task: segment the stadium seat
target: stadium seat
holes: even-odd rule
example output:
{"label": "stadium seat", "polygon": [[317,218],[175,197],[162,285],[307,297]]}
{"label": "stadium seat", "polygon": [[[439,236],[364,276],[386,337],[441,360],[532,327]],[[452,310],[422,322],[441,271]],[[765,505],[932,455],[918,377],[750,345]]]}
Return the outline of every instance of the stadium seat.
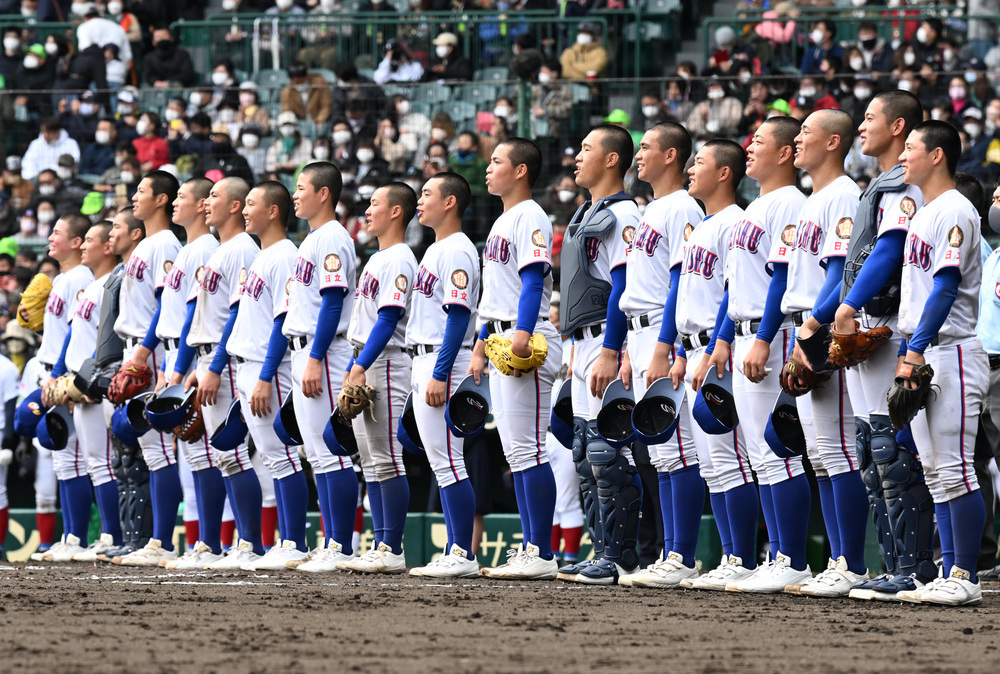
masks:
{"label": "stadium seat", "polygon": [[321,68],[309,68],[309,72],[318,74],[322,76],[326,82],[332,85],[337,83],[337,79],[336,75],[332,70]]}
{"label": "stadium seat", "polygon": [[374,69],[368,68],[357,68],[359,76],[365,78],[369,80],[373,80],[374,76]]}
{"label": "stadium seat", "polygon": [[414,90],[413,98],[418,98],[433,105],[447,102],[451,100],[451,91],[449,87],[437,85],[425,85]]}
{"label": "stadium seat", "polygon": [[398,84],[386,84],[382,86],[382,90],[387,98],[392,98],[393,96],[400,95],[407,97],[408,99],[413,95],[413,91],[411,87]]}
{"label": "stadium seat", "polygon": [[143,110],[151,110],[161,114],[174,91],[165,89],[140,89],[141,106]]}
{"label": "stadium seat", "polygon": [[590,87],[583,84],[568,84],[572,92],[574,103],[587,102],[591,101],[592,93]]}
{"label": "stadium seat", "polygon": [[279,100],[281,89],[290,82],[286,71],[282,70],[266,69],[260,71],[256,74],[255,79],[259,87],[260,98],[262,102],[271,102]]}
{"label": "stadium seat", "polygon": [[431,106],[429,103],[422,101],[411,101],[411,108],[412,112],[425,115],[429,118],[432,116],[431,111]]}
{"label": "stadium seat", "polygon": [[498,97],[499,89],[496,85],[475,82],[470,84],[456,85],[453,90],[453,99],[457,101],[467,101],[476,104],[482,104],[486,102],[493,101]]}
{"label": "stadium seat", "polygon": [[487,67],[474,72],[473,81],[501,82],[510,80],[510,75],[508,69],[504,67]]}
{"label": "stadium seat", "polygon": [[[449,115],[454,123],[467,122],[475,119],[477,111],[477,106],[471,102],[467,101],[451,101],[440,108]],[[483,101],[483,104],[492,105],[492,102]]]}

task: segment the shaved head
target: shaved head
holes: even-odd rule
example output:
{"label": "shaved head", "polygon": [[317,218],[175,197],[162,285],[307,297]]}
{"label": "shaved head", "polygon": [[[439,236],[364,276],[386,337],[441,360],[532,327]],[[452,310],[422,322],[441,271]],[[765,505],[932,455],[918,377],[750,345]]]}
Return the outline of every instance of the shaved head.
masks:
{"label": "shaved head", "polygon": [[216,183],[222,193],[225,194],[228,201],[238,201],[245,204],[246,198],[251,188],[246,181],[238,177],[227,177]]}
{"label": "shaved head", "polygon": [[810,119],[829,136],[837,135],[840,139],[841,160],[846,158],[852,146],[855,133],[855,128],[853,118],[846,111],[825,109],[810,114]]}

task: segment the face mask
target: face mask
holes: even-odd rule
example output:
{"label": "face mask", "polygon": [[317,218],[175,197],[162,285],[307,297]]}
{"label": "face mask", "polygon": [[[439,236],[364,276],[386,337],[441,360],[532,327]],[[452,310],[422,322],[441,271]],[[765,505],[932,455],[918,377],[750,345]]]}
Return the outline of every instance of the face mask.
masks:
{"label": "face mask", "polygon": [[165,52],[170,50],[173,46],[172,40],[162,40],[156,43],[155,48]]}
{"label": "face mask", "polygon": [[807,190],[811,190],[813,186],[813,181],[811,177],[807,173],[801,177],[800,182],[802,188]]}
{"label": "face mask", "polygon": [[962,127],[969,136],[971,140],[975,141],[980,137],[982,130],[979,124],[972,123],[967,123]]}
{"label": "face mask", "polygon": [[866,100],[871,94],[871,89],[864,87],[856,87],[854,90],[854,95],[856,99],[861,100]]}
{"label": "face mask", "polygon": [[20,40],[15,37],[7,37],[3,39],[3,45],[6,51],[17,51],[20,47]]}
{"label": "face mask", "polygon": [[120,16],[123,12],[123,4],[119,2],[109,2],[107,5],[107,9],[110,14],[114,16]]}
{"label": "face mask", "polygon": [[922,44],[926,44],[929,38],[928,33],[926,29],[922,27],[919,27],[915,34],[916,39]]}
{"label": "face mask", "polygon": [[48,41],[45,45],[45,50],[48,55],[55,55],[58,51],[58,45]]}
{"label": "face mask", "polygon": [[39,57],[33,54],[30,54],[23,59],[23,64],[26,69],[35,69],[39,67],[40,63]]}
{"label": "face mask", "polygon": [[413,181],[408,181],[406,184],[418,194],[420,193],[424,184]]}
{"label": "face mask", "polygon": [[141,136],[145,135],[149,129],[149,123],[145,120],[139,120],[137,123],[135,128],[138,135]]}
{"label": "face mask", "polygon": [[816,89],[811,87],[806,88],[802,88],[799,92],[800,96],[807,97],[812,97],[816,95]]}
{"label": "face mask", "polygon": [[370,163],[375,158],[375,154],[373,150],[369,149],[358,149],[356,154],[358,161],[364,164]]}
{"label": "face mask", "polygon": [[905,52],[903,57],[905,65],[914,65],[916,58],[915,53],[911,52]]}
{"label": "face mask", "polygon": [[712,89],[707,94],[707,98],[711,100],[718,100],[724,97],[724,91],[717,89]]}
{"label": "face mask", "polygon": [[345,185],[354,183],[356,177],[354,173],[348,172],[344,172],[342,175],[342,180]]}
{"label": "face mask", "polygon": [[815,44],[820,44],[824,41],[825,34],[822,30],[816,29],[811,32],[809,36],[811,41]]}
{"label": "face mask", "polygon": [[290,8],[293,4],[293,0],[277,0],[276,4],[278,8],[282,10],[286,10]]}
{"label": "face mask", "polygon": [[658,106],[652,105],[642,106],[642,111],[645,117],[649,119],[652,119],[658,116],[660,110]]}
{"label": "face mask", "polygon": [[242,93],[239,97],[240,104],[245,107],[248,107],[254,105],[256,101],[256,95],[252,93]]}
{"label": "face mask", "polygon": [[938,109],[934,109],[931,113],[931,117],[933,120],[940,121],[942,120],[944,116],[942,112]]}
{"label": "face mask", "polygon": [[450,50],[448,45],[440,45],[435,48],[435,52],[438,58],[442,59],[446,58],[449,54]]}
{"label": "face mask", "polygon": [[42,224],[51,224],[55,219],[55,211],[39,211],[37,214],[37,221]]}
{"label": "face mask", "polygon": [[340,145],[345,145],[351,142],[351,131],[342,130],[333,132],[332,137],[335,144]]}
{"label": "face mask", "polygon": [[219,111],[219,119],[221,123],[227,124],[232,123],[235,119],[236,115],[236,111],[230,108],[224,108]]}
{"label": "face mask", "polygon": [[742,71],[739,76],[739,80],[742,84],[746,85],[750,82],[752,78],[752,74],[748,71]]}
{"label": "face mask", "polygon": [[38,191],[41,196],[53,196],[56,190],[54,185],[48,184],[38,186]]}
{"label": "face mask", "polygon": [[368,202],[371,198],[374,193],[375,189],[373,186],[367,185],[358,188],[357,192],[358,200],[364,202]]}
{"label": "face mask", "polygon": [[20,221],[20,231],[27,233],[31,233],[35,231],[37,227],[37,223],[34,219],[22,218]]}
{"label": "face mask", "polygon": [[73,174],[72,169],[68,167],[58,166],[56,169],[57,176],[62,180],[66,180],[72,178]]}
{"label": "face mask", "polygon": [[89,8],[87,3],[79,3],[75,2],[71,4],[71,13],[77,16],[82,16]]}
{"label": "face mask", "polygon": [[110,133],[107,131],[99,130],[95,132],[95,140],[98,144],[105,145],[110,142]]}
{"label": "face mask", "polygon": [[395,128],[389,127],[385,129],[384,128],[383,133],[384,137],[389,140],[394,140],[397,134]]}
{"label": "face mask", "polygon": [[120,171],[120,182],[124,184],[131,184],[134,179],[134,174],[130,171]]}
{"label": "face mask", "polygon": [[499,117],[506,118],[510,113],[510,107],[499,105],[494,108],[493,112],[494,116]]}
{"label": "face mask", "polygon": [[960,101],[965,100],[966,96],[966,92],[964,88],[959,86],[949,87],[949,96],[954,100]]}
{"label": "face mask", "polygon": [[81,103],[79,111],[81,116],[89,116],[95,114],[97,111],[97,106],[91,103]]}
{"label": "face mask", "polygon": [[125,158],[119,155],[116,155],[115,160],[115,166],[119,168],[122,166],[124,159]]}
{"label": "face mask", "polygon": [[537,78],[539,83],[543,85],[549,84],[551,81],[551,75],[547,73],[539,73]]}
{"label": "face mask", "polygon": [[228,73],[224,72],[212,72],[212,81],[214,85],[219,86],[225,85],[229,81],[229,77]]}
{"label": "face mask", "polygon": [[870,38],[861,40],[861,45],[866,51],[870,51],[874,49],[877,43],[877,38]]}
{"label": "face mask", "polygon": [[294,125],[286,124],[279,127],[279,132],[282,136],[287,138],[293,136],[297,130],[297,127]]}
{"label": "face mask", "polygon": [[447,138],[447,134],[445,130],[440,128],[432,128],[430,134],[431,138],[436,141],[441,142],[445,141]]}
{"label": "face mask", "polygon": [[955,58],[953,50],[949,49],[945,49],[942,53],[942,57],[945,62],[952,62]]}
{"label": "face mask", "polygon": [[336,4],[335,0],[321,0],[320,5],[324,12],[329,13],[333,13],[336,9]]}
{"label": "face mask", "polygon": [[851,0],[853,6],[858,7],[864,6],[866,2],[866,0]]}
{"label": "face mask", "polygon": [[402,100],[397,103],[397,113],[401,116],[405,116],[410,112],[411,108],[410,104],[407,100]]}
{"label": "face mask", "polygon": [[251,149],[258,147],[259,141],[259,137],[254,134],[245,134],[242,138],[242,142],[244,147]]}
{"label": "face mask", "polygon": [[859,57],[852,57],[849,62],[851,68],[856,71],[861,71],[864,67],[864,62],[863,58]]}
{"label": "face mask", "polygon": [[222,0],[222,7],[224,11],[228,11],[230,12],[235,10],[237,5],[235,0]]}
{"label": "face mask", "polygon": [[568,203],[574,200],[576,196],[576,192],[572,190],[558,190],[557,195],[560,202],[564,203]]}
{"label": "face mask", "polygon": [[168,108],[165,112],[164,116],[167,121],[170,122],[180,118],[180,113],[176,110]]}
{"label": "face mask", "polygon": [[592,44],[593,40],[593,36],[587,33],[579,33],[576,37],[577,44],[584,45],[588,45]]}
{"label": "face mask", "polygon": [[912,81],[908,80],[900,80],[897,85],[898,89],[908,92],[912,91]]}
{"label": "face mask", "polygon": [[1000,234],[1000,207],[995,206],[991,206],[988,219],[990,227],[994,232]]}
{"label": "face mask", "polygon": [[328,160],[330,155],[330,148],[323,146],[318,147],[314,148],[313,155],[315,159],[322,161]]}
{"label": "face mask", "polygon": [[192,92],[189,97],[189,101],[192,105],[196,107],[200,107],[202,103],[202,96],[200,92]]}
{"label": "face mask", "polygon": [[977,79],[977,73],[973,72],[967,72],[964,76],[966,83],[973,84]]}

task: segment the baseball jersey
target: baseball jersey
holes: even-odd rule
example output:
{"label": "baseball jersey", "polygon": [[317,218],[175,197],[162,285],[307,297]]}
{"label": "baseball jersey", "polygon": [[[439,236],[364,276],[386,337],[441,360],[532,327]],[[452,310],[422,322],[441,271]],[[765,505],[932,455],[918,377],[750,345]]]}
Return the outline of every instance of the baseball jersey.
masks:
{"label": "baseball jersey", "polygon": [[78,372],[84,361],[94,355],[97,341],[100,308],[105,292],[104,285],[109,277],[110,273],[91,282],[84,291],[77,303],[73,318],[73,328],[66,354],[65,363],[67,370],[71,372]]}
{"label": "baseball jersey", "polygon": [[176,258],[166,279],[163,293],[161,297],[161,310],[156,332],[159,339],[176,339],[180,337],[187,314],[187,303],[196,297],[205,267],[210,257],[220,245],[218,241],[212,234],[204,234],[182,248]]}
{"label": "baseball jersey", "polygon": [[807,197],[794,185],[789,185],[760,196],[749,204],[742,219],[730,229],[728,244],[727,279],[729,290],[728,316],[734,320],[756,320],[763,316],[770,279],[767,262],[782,253],[777,248],[785,245],[780,235],[787,230],[794,234],[800,210]]}
{"label": "baseball jersey", "polygon": [[640,217],[637,205],[629,199],[610,204],[606,209],[613,212],[617,220],[615,228],[610,229],[603,237],[588,237],[585,244],[590,264],[589,269],[594,276],[611,283],[611,270],[626,263],[629,242],[633,239]]}
{"label": "baseball jersey", "polygon": [[423,255],[414,283],[412,305],[406,328],[406,340],[409,345],[421,344],[442,345],[447,319],[446,308],[450,306],[461,306],[470,310],[471,318],[462,345],[470,345],[474,340],[480,282],[480,273],[477,249],[466,234],[458,232],[432,244]]}
{"label": "baseball jersey", "polygon": [[662,314],[667,296],[670,290],[670,268],[683,262],[685,241],[705,216],[697,203],[685,190],[679,190],[649,202],[627,249],[626,287],[619,301],[619,308],[628,316],[637,316],[647,313]]}
{"label": "baseball jersey", "polygon": [[[287,239],[283,239],[261,251],[251,265],[242,289],[237,317],[227,347],[229,354],[249,360],[263,362],[267,353],[273,321],[288,311],[290,286],[297,253],[294,243]],[[291,356],[286,351],[286,359]]]}
{"label": "baseball jersey", "polygon": [[[481,318],[485,321],[516,321],[522,286],[520,271],[531,264],[544,263],[547,271],[551,264],[552,225],[548,216],[534,200],[528,200],[518,204],[502,214],[493,224],[483,254],[484,261],[482,275],[483,294],[479,310]],[[538,320],[549,319],[549,305],[552,289],[552,277],[550,273],[545,274],[542,297],[539,308]]]}
{"label": "baseball jersey", "polygon": [[692,231],[686,243],[679,281],[676,312],[676,324],[678,333],[685,335],[696,334],[704,330],[709,330],[715,325],[720,305],[724,294],[730,230],[744,218],[744,212],[739,206],[732,204],[714,215],[706,218]]}
{"label": "baseball jersey", "polygon": [[[242,232],[220,245],[211,256],[205,266],[197,293],[196,308],[187,340],[189,345],[218,344],[230,314],[231,307],[240,300],[241,292],[250,267],[260,250],[249,234]],[[263,326],[261,331],[268,332]]]}
{"label": "baseball jersey", "polygon": [[917,211],[924,203],[923,196],[919,188],[907,184],[904,190],[897,192],[886,192],[881,194],[877,219],[877,236],[893,230],[899,230],[908,231],[911,222]]}
{"label": "baseball jersey", "polygon": [[44,370],[42,362],[36,356],[27,361],[24,367],[21,378],[19,390],[19,399],[22,400],[40,387],[49,374]]}
{"label": "baseball jersey", "polygon": [[411,249],[403,242],[375,253],[365,266],[358,282],[347,338],[355,345],[363,345],[367,339],[378,318],[378,311],[385,307],[399,307],[405,309],[387,346],[400,347],[405,346],[406,328],[413,284],[417,271],[417,261]]}
{"label": "baseball jersey", "polygon": [[48,297],[43,320],[43,339],[37,354],[42,363],[53,366],[58,359],[78,301],[85,289],[93,280],[93,272],[88,268],[81,264],[57,276],[52,283],[52,288]]}
{"label": "baseball jersey", "polygon": [[351,319],[356,286],[356,256],[354,242],[341,224],[334,220],[309,233],[299,247],[289,297],[290,303],[283,329],[285,336],[314,336],[321,304],[321,291],[328,288],[343,288],[345,293],[337,334],[346,333]]}
{"label": "baseball jersey", "polygon": [[[787,289],[782,299],[781,310],[786,314],[804,310],[811,310],[824,283],[826,262],[829,258],[846,256],[855,217],[859,204],[861,191],[853,180],[846,176],[840,176],[824,188],[808,197],[800,210],[798,222],[793,232],[787,227],[782,231],[781,242],[770,262],[789,262]],[[788,246],[787,239],[792,239],[792,244]]]}
{"label": "baseball jersey", "polygon": [[125,264],[124,275],[120,291],[120,311],[114,326],[115,332],[121,337],[144,338],[156,312],[157,304],[156,292],[165,287],[167,277],[181,248],[181,244],[171,230],[167,229],[144,239],[138,244]]}
{"label": "baseball jersey", "polygon": [[955,189],[950,189],[919,210],[910,223],[909,232],[904,250],[899,328],[902,334],[908,338],[914,334],[933,286],[933,276],[946,267],[957,267],[962,274],[956,298],[947,317],[938,334],[953,341],[960,341],[974,336],[979,312],[979,293],[982,280],[982,265],[980,253],[980,217],[973,204]]}
{"label": "baseball jersey", "polygon": [[[4,403],[18,398],[20,387],[20,374],[16,365],[6,356],[0,355],[0,402]],[[6,431],[6,415],[0,415],[5,418],[0,419],[0,432]]]}

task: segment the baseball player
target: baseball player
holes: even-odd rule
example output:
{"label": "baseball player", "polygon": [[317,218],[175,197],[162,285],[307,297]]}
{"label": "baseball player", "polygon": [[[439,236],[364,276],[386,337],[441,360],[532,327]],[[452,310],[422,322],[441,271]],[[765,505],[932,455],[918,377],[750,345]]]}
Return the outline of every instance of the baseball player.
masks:
{"label": "baseball player", "polygon": [[[214,183],[205,202],[205,223],[219,232],[220,244],[206,262],[197,293],[196,305],[186,343],[197,351],[196,370],[187,377],[186,388],[197,386],[197,395],[205,425],[206,435],[210,436],[225,423],[231,404],[237,396],[235,374],[227,347],[234,329],[244,283],[251,265],[259,252],[258,246],[246,231],[243,211],[249,187],[241,178],[229,177]],[[205,568],[216,570],[236,570],[264,555],[261,538],[261,510],[263,497],[260,483],[250,459],[248,444],[244,441],[231,453],[212,449],[214,461],[223,475],[224,488],[232,505],[240,542],[223,558],[206,564]]]}
{"label": "baseball player", "polygon": [[898,591],[913,590],[937,577],[932,550],[933,520],[930,495],[917,459],[902,445],[897,443],[888,412],[886,393],[892,387],[901,339],[896,316],[899,299],[898,277],[903,259],[904,244],[911,220],[924,201],[919,189],[903,181],[903,169],[898,160],[910,131],[922,121],[922,108],[917,98],[908,92],[890,91],[877,95],[869,105],[860,128],[863,154],[877,158],[882,172],[866,189],[855,217],[842,283],[818,303],[802,328],[812,331],[829,322],[838,336],[856,334],[855,319],[857,314],[862,330],[886,326],[893,332],[889,341],[855,367],[857,377],[848,380],[850,396],[860,430],[857,436],[858,456],[887,573],[856,584],[849,595],[853,598],[891,600]]}
{"label": "baseball player", "polygon": [[[974,206],[954,189],[954,173],[962,147],[957,131],[946,122],[922,122],[908,135],[901,158],[905,182],[920,188],[925,203],[911,221],[904,250],[899,328],[905,340],[905,356],[895,372],[907,388],[914,388],[911,369],[927,364],[933,369],[933,394],[927,393],[926,406],[910,422],[913,439],[922,460],[928,488],[932,496],[941,544],[945,575],[920,588],[895,595],[903,601],[957,606],[979,604],[983,596],[975,571],[985,517],[983,500],[972,464],[977,423],[990,375],[987,355],[975,334],[982,269],[980,250],[980,218]],[[899,412],[890,398],[889,415]]]}
{"label": "baseball player", "polygon": [[332,412],[343,381],[343,375],[352,357],[352,347],[345,337],[354,300],[356,254],[353,240],[336,218],[336,208],[342,189],[342,180],[337,166],[326,162],[314,162],[303,168],[297,179],[293,200],[296,216],[308,220],[310,232],[300,246],[289,294],[289,305],[283,328],[290,346],[294,406],[308,460],[314,472],[324,531],[323,543],[303,559],[288,561],[285,566],[308,572],[337,571],[336,562],[348,559],[353,551],[352,541],[358,493],[358,481],[349,458],[333,455],[323,441],[323,431]]}
{"label": "baseball player", "polygon": [[378,240],[379,249],[364,266],[358,285],[347,337],[354,347],[354,359],[344,378],[344,385],[373,387],[375,399],[367,410],[352,420],[371,508],[374,534],[373,548],[358,558],[339,562],[338,569],[369,573],[402,573],[405,569],[402,540],[410,493],[396,431],[401,409],[411,388],[411,357],[405,349],[406,329],[402,319],[408,313],[417,267],[416,258],[404,241],[405,229],[417,211],[416,193],[406,183],[393,182],[375,190],[365,214],[368,232]]}
{"label": "baseball player", "polygon": [[9,467],[13,461],[14,449],[18,441],[18,437],[14,430],[14,417],[20,386],[20,374],[16,365],[5,356],[0,355],[0,398],[3,402],[4,411],[2,432],[3,436],[3,441],[0,447],[0,560],[3,560],[3,544],[7,536],[9,521],[9,504],[6,485]]}
{"label": "baseball player", "polygon": [[[178,188],[176,177],[164,171],[154,169],[143,177],[132,200],[134,216],[144,224],[145,237],[134,249],[126,264],[120,292],[120,310],[114,329],[125,342],[124,363],[139,367],[148,367],[156,373],[163,362],[164,350],[156,333],[160,312],[160,299],[173,263],[181,247],[180,243],[169,227]],[[178,555],[172,544],[172,535],[182,494],[176,461],[170,440],[157,430],[151,430],[139,439],[140,448],[149,470],[149,480],[153,512],[153,535],[144,548],[117,559],[116,563],[141,566],[156,566],[161,559],[172,559]]]}
{"label": "baseball player", "polygon": [[[204,178],[193,178],[180,185],[173,206],[173,222],[185,229],[187,243],[178,253],[167,278],[161,299],[161,316],[157,326],[157,334],[164,346],[164,384],[180,384],[190,374],[197,351],[188,342],[196,308],[198,291],[208,261],[220,245],[206,223],[205,204],[214,183]],[[202,439],[193,443],[177,440],[179,451],[191,468],[191,476],[196,496],[193,503],[185,500],[185,512],[192,507],[197,509],[198,539],[181,558],[165,562],[166,568],[177,570],[197,569],[221,559],[220,537],[222,517],[226,499],[226,490],[206,434]]]}
{"label": "baseball player", "polygon": [[[90,225],[88,218],[76,214],[68,214],[57,221],[49,238],[49,254],[59,262],[62,271],[54,280],[45,310],[43,331],[45,335],[38,355],[49,374],[43,386],[48,391],[55,383],[55,378],[65,374],[63,367],[55,368],[66,345],[72,319],[78,302],[84,291],[94,278],[91,270],[81,263],[81,247]],[[53,465],[58,483],[64,526],[62,545],[55,546],[44,556],[42,561],[65,562],[86,549],[92,493],[87,472],[87,456],[83,451],[75,434],[71,434],[65,449],[53,453]]]}
{"label": "baseball player", "polygon": [[[843,166],[854,136],[853,121],[848,114],[837,110],[822,110],[811,114],[804,122],[796,140],[796,166],[807,171],[813,182],[813,192],[801,209],[792,244],[779,259],[788,259],[788,287],[782,299],[782,312],[790,316],[800,339],[813,334],[802,327],[817,301],[826,297],[842,278],[846,255],[861,191],[844,172]],[[798,399],[799,418],[812,420],[811,424],[804,424],[810,461],[817,475],[821,504],[831,550],[827,569],[799,587],[790,584],[788,591],[819,597],[846,597],[855,583],[868,578],[864,555],[868,501],[856,454],[854,414],[847,390],[845,370],[836,370],[832,377]],[[799,363],[808,360],[804,355],[798,354]]]}
{"label": "baseball player", "polygon": [[[248,193],[243,211],[247,233],[257,236],[261,243],[261,251],[251,265],[242,290],[237,317],[227,348],[237,363],[236,382],[244,418],[257,451],[273,479],[273,486],[277,499],[279,527],[282,541],[250,565],[250,570],[284,570],[287,562],[304,558],[308,551],[306,543],[306,515],[308,488],[296,447],[289,447],[279,440],[273,429],[274,419],[284,398],[292,389],[291,368],[287,341],[282,331],[289,304],[289,292],[297,251],[295,245],[287,238],[286,227],[292,206],[290,193],[280,182],[268,181],[257,185]],[[272,326],[269,334],[260,328],[269,322]]]}
{"label": "baseball player", "polygon": [[476,314],[480,288],[480,271],[477,248],[462,230],[462,218],[473,197],[465,178],[452,172],[438,173],[423,185],[417,206],[420,223],[434,231],[435,241],[423,255],[413,286],[413,297],[406,332],[407,349],[411,356],[414,415],[428,460],[436,478],[447,531],[446,553],[426,566],[412,569],[409,574],[440,578],[455,578],[479,575],[479,565],[472,550],[476,501],[464,458],[464,439],[453,435],[445,422],[445,407],[468,368],[475,335]]}
{"label": "baseball player", "polygon": [[[42,447],[35,437],[32,441],[35,452],[35,459],[33,488],[35,496],[36,526],[39,533],[39,542],[37,551],[31,554],[30,561],[42,561],[42,555],[51,549],[55,536],[57,503],[57,482],[53,468],[52,452]],[[19,387],[19,405],[29,395],[41,387],[48,375],[37,355],[27,361],[22,372]]]}
{"label": "baseball player", "polygon": [[588,584],[616,584],[620,575],[635,572],[639,563],[635,552],[643,487],[628,447],[616,450],[596,433],[596,420],[607,385],[617,377],[622,346],[627,333],[625,315],[618,305],[626,284],[626,251],[640,220],[637,205],[624,193],[624,176],[630,166],[635,147],[627,131],[615,125],[600,125],[586,136],[576,157],[576,183],[590,192],[590,199],[579,208],[566,231],[561,254],[561,333],[573,338],[571,367],[574,420],[574,457],[594,549],[594,559],[560,568],[558,578]]}
{"label": "baseball player", "polygon": [[[619,304],[626,317],[628,329],[628,346],[619,375],[627,385],[634,381],[634,394],[637,401],[655,380],[667,376],[675,355],[677,290],[684,253],[685,236],[702,221],[703,213],[695,200],[684,189],[684,167],[693,152],[689,133],[680,124],[665,122],[654,126],[643,134],[636,157],[639,178],[652,186],[654,199],[646,208],[627,250],[627,282]],[[694,558],[704,501],[705,487],[692,434],[689,401],[683,401],[676,432],[667,443],[649,446],[651,463],[657,469],[664,536],[664,550],[659,560],[638,573],[621,577],[620,584],[670,588],[698,575]]]}
{"label": "baseball player", "polygon": [[[550,252],[552,241],[551,221],[530,195],[541,168],[542,156],[536,145],[527,139],[513,138],[501,143],[493,152],[486,174],[487,191],[502,199],[504,211],[491,228],[483,256],[483,295],[479,310],[482,325],[468,369],[479,383],[485,367],[485,339],[495,333],[510,339],[512,353],[522,358],[531,356],[530,340],[537,330],[548,342],[559,338],[555,328],[548,320],[552,288]],[[556,497],[555,482],[544,447],[552,384],[561,364],[553,357],[529,374],[502,375],[494,364],[489,371],[492,408],[507,461],[511,468],[523,533],[522,548],[510,552],[507,563],[481,572],[488,577],[514,579],[554,579],[559,569],[551,550],[552,521]]]}

